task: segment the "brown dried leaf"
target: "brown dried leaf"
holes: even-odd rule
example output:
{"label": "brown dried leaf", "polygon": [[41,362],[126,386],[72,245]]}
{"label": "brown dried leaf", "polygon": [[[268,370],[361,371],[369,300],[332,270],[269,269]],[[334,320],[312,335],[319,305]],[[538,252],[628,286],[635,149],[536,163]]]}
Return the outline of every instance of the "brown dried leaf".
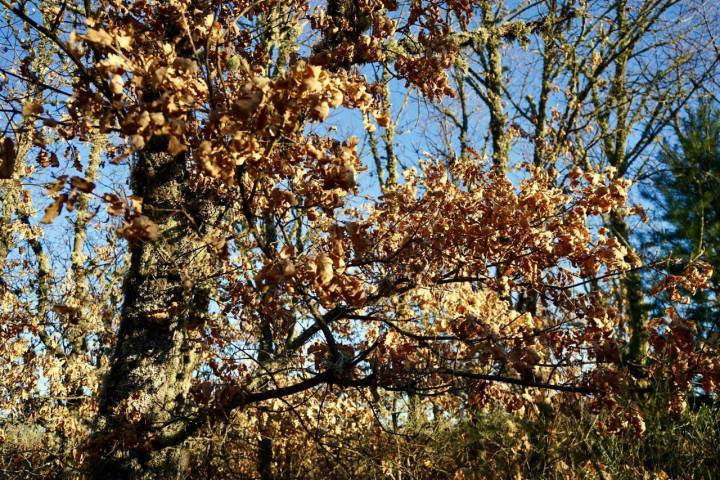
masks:
{"label": "brown dried leaf", "polygon": [[64,186],[67,180],[67,175],[63,175],[59,177],[52,183],[47,187],[46,192],[48,196],[53,196],[61,190]]}
{"label": "brown dried leaf", "polygon": [[313,110],[314,118],[320,121],[324,121],[328,116],[330,112],[330,108],[328,102],[324,101],[314,107]]}
{"label": "brown dried leaf", "polygon": [[154,241],[159,238],[160,234],[158,225],[146,216],[141,215],[134,218],[128,223],[118,230],[119,235],[127,239],[129,242],[134,243],[146,241]]}
{"label": "brown dried leaf", "polygon": [[255,112],[261,103],[263,99],[263,92],[250,92],[237,100],[234,105],[235,112],[242,116],[248,116]]}
{"label": "brown dried leaf", "polygon": [[88,180],[84,178],[77,176],[73,176],[70,181],[71,186],[82,192],[86,193],[90,193],[94,190],[95,186],[94,182]]}
{"label": "brown dried leaf", "polygon": [[57,197],[51,205],[46,208],[44,215],[40,223],[46,224],[50,224],[61,212],[64,205],[68,198],[67,194],[64,194]]}
{"label": "brown dried leaf", "polygon": [[121,49],[125,50],[129,50],[131,46],[132,42],[132,38],[131,36],[121,35],[117,35],[116,38],[117,44]]}
{"label": "brown dried leaf", "polygon": [[174,156],[179,154],[186,150],[187,146],[183,143],[175,136],[171,136],[168,143],[168,152]]}
{"label": "brown dried leaf", "polygon": [[23,116],[25,117],[43,114],[44,110],[42,103],[37,101],[35,102],[28,102],[23,105]]}
{"label": "brown dried leaf", "polygon": [[327,285],[331,282],[334,275],[333,268],[333,263],[331,258],[325,253],[321,253],[316,257],[315,262],[318,283],[321,285]]}
{"label": "brown dried leaf", "polygon": [[317,92],[322,91],[324,84],[315,77],[310,77],[305,79],[303,83],[305,88],[309,92]]}
{"label": "brown dried leaf", "polygon": [[112,38],[106,31],[102,30],[97,30],[89,28],[84,38],[90,42],[99,44],[105,46],[111,46],[113,42]]}
{"label": "brown dried leaf", "polygon": [[112,76],[110,83],[110,87],[111,91],[115,94],[120,94],[123,92],[124,88],[124,82],[123,78],[119,75],[118,76],[117,74]]}

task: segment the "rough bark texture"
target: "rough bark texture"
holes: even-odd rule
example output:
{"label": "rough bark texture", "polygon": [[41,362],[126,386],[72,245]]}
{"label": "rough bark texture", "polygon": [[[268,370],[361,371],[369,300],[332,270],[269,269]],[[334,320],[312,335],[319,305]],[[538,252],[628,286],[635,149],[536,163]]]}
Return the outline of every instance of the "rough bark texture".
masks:
{"label": "rough bark texture", "polygon": [[197,367],[196,349],[201,327],[208,308],[208,291],[206,279],[217,263],[217,255],[211,252],[203,238],[204,228],[216,218],[215,210],[209,200],[203,200],[190,191],[186,161],[182,156],[172,157],[163,153],[145,153],[139,157],[132,176],[134,191],[144,199],[143,213],[159,226],[160,236],[157,240],[132,244],[130,249],[131,259],[124,286],[124,301],[116,346],[100,399],[97,432],[91,444],[89,468],[91,478],[173,478],[182,468],[182,455],[178,449],[158,450],[151,445],[183,428],[182,416],[190,411],[187,399],[193,370]]}
{"label": "rough bark texture", "polygon": [[492,160],[495,167],[503,172],[506,168],[509,160],[510,140],[507,130],[507,115],[504,110],[503,91],[503,71],[501,45],[502,38],[497,30],[496,21],[493,17],[489,5],[485,5],[483,12],[483,20],[484,26],[490,34],[485,46],[486,63],[486,74],[485,78],[486,90],[486,103],[490,112],[490,129],[493,151]]}

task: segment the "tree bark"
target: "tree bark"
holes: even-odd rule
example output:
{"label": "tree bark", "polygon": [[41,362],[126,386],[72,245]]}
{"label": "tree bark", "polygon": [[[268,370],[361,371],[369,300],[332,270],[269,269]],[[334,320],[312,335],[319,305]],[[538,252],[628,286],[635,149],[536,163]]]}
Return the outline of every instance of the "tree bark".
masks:
{"label": "tree bark", "polygon": [[188,162],[182,155],[174,157],[164,153],[141,153],[131,177],[135,193],[144,199],[143,214],[157,224],[160,235],[157,240],[131,244],[129,269],[124,283],[124,300],[116,345],[100,396],[96,432],[90,443],[88,464],[89,478],[172,478],[182,467],[181,449],[156,450],[153,445],[184,428],[183,417],[192,411],[188,397],[193,372],[197,365],[197,347],[209,303],[207,278],[217,265],[218,257],[202,238],[207,226],[218,217],[210,200],[203,199],[190,189]]}
{"label": "tree bark", "polygon": [[504,111],[502,95],[502,55],[500,50],[499,39],[491,37],[486,47],[488,58],[489,70],[487,74],[487,90],[486,94],[489,100],[490,114],[490,130],[492,138],[493,155],[492,158],[494,166],[503,172],[506,168],[509,160],[510,140],[506,127],[507,121],[507,115]]}
{"label": "tree bark", "polygon": [[[647,334],[645,330],[646,322],[646,308],[643,301],[642,280],[639,271],[629,271],[621,278],[621,296],[625,315],[628,321],[629,338],[626,353],[626,360],[636,363],[644,357],[647,349]],[[611,213],[610,224],[612,230],[623,242],[627,242],[629,237],[629,229],[626,221],[615,213]]]}

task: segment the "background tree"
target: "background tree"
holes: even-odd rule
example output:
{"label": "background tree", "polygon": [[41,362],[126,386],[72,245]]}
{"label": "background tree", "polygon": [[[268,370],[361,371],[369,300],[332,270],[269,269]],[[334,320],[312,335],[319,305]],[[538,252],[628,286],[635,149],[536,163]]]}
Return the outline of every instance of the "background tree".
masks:
{"label": "background tree", "polygon": [[[558,181],[574,166],[603,168],[610,167],[620,175],[639,181],[647,177],[646,165],[656,152],[657,139],[662,132],[670,128],[675,115],[717,75],[718,61],[714,29],[708,26],[708,20],[717,18],[717,7],[705,2],[651,1],[589,2],[491,2],[479,5],[485,17],[469,32],[455,77],[460,104],[454,113],[444,105],[441,110],[455,128],[446,128],[437,149],[450,159],[464,154],[468,145],[478,151],[489,153],[497,164],[531,160],[535,164],[559,172]],[[615,286],[618,305],[625,313],[622,327],[627,337],[626,357],[634,363],[641,350],[647,348],[645,329],[648,317],[640,271],[632,269]],[[631,233],[638,222],[618,212],[612,212],[603,221],[624,245],[632,245],[635,241]],[[469,125],[483,125],[488,134],[475,130],[474,142],[468,142]],[[517,300],[532,310],[532,296]],[[460,131],[457,141],[447,137],[447,132]],[[681,24],[676,21],[679,17],[696,20]]]}
{"label": "background tree", "polygon": [[687,110],[685,117],[675,125],[675,142],[665,144],[658,159],[658,172],[653,178],[653,188],[646,191],[647,198],[660,207],[657,213],[660,224],[652,238],[653,245],[661,245],[677,258],[688,260],[702,258],[714,267],[716,273],[710,280],[711,288],[695,295],[690,303],[688,312],[703,335],[712,335],[718,331],[718,282],[717,273],[720,259],[718,249],[720,242],[720,220],[718,216],[720,197],[718,193],[720,184],[720,112],[716,104],[711,101],[703,101],[695,108]]}

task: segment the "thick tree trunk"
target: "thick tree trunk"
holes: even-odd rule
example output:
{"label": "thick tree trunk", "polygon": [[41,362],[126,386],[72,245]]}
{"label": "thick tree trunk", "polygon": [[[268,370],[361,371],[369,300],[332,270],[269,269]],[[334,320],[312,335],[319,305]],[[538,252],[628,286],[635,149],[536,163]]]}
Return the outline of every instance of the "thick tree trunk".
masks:
{"label": "thick tree trunk", "polygon": [[208,307],[207,277],[217,267],[217,255],[210,250],[203,238],[203,228],[217,217],[209,201],[200,199],[189,189],[188,170],[184,157],[145,153],[141,155],[132,175],[134,191],[144,199],[143,213],[158,225],[160,234],[158,240],[131,244],[131,259],[124,286],[124,301],[116,346],[100,397],[96,433],[91,443],[88,464],[89,478],[174,478],[183,463],[179,450],[167,449],[159,452],[153,446],[164,438],[180,431],[184,425],[182,418],[191,409],[187,400],[193,370],[197,367],[197,349],[200,332]]}

